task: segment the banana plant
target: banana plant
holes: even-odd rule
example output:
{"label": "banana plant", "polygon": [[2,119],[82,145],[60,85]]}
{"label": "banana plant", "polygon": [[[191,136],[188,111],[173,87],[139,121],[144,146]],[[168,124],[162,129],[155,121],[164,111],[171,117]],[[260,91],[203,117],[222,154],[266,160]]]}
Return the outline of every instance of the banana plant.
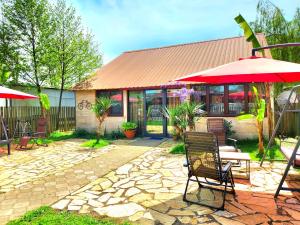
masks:
{"label": "banana plant", "polygon": [[[250,26],[241,14],[238,15],[238,16],[234,18],[237,23],[241,28],[244,32],[244,36],[245,36],[247,41],[250,42],[252,42],[253,48],[257,48],[261,47],[261,45],[256,36],[255,31],[254,33]],[[268,132],[269,138],[272,134],[274,125],[273,120],[273,115],[271,103],[270,99],[271,97],[271,84],[267,82],[265,84],[265,88],[267,100],[267,108],[268,128]],[[262,49],[262,51],[260,51],[265,58],[265,53]]]}
{"label": "banana plant", "polygon": [[251,119],[255,118],[256,120],[256,124],[258,135],[259,145],[258,143],[259,154],[264,154],[264,150],[263,131],[263,122],[265,117],[265,113],[266,103],[264,99],[260,97],[259,93],[256,87],[254,86],[251,88],[253,89],[252,91],[254,98],[254,106],[251,110],[251,113],[238,116],[239,121],[240,120]]}

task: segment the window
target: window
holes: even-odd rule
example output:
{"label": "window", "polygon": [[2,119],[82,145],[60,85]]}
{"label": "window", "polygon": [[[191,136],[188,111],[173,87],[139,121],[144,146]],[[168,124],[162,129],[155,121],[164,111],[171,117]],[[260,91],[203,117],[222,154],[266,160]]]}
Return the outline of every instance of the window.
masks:
{"label": "window", "polygon": [[112,103],[112,105],[109,112],[109,116],[123,116],[123,92],[119,90],[113,90],[111,91],[97,91],[96,96],[99,97],[108,97],[111,99]]}
{"label": "window", "polygon": [[215,115],[220,115],[224,114],[224,87],[223,85],[221,86],[210,86],[209,89],[209,110],[210,114]]}
{"label": "window", "polygon": [[193,89],[194,91],[191,96],[191,100],[196,103],[200,103],[198,104],[204,105],[201,109],[205,110],[206,112],[207,108],[205,107],[207,107],[206,96],[206,86],[202,85],[200,86],[193,86]]}
{"label": "window", "polygon": [[[205,104],[205,109],[209,116],[234,116],[238,115],[243,112],[248,112],[251,107],[251,94],[248,84],[239,84],[237,85],[234,84],[230,85],[197,85],[193,86],[194,92],[191,99],[196,103]],[[247,105],[249,101],[249,106]]]}
{"label": "window", "polygon": [[244,111],[245,111],[245,96],[244,85],[229,85],[228,87],[229,91],[228,98],[228,104],[229,114],[237,115]]}

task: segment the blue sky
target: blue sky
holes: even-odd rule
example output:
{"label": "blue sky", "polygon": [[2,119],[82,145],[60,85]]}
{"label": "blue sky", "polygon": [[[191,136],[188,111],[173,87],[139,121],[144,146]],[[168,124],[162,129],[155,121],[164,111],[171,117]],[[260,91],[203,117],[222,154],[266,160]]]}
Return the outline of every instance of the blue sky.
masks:
{"label": "blue sky", "polygon": [[[105,64],[125,51],[139,49],[206,40],[243,35],[237,24],[234,22],[233,18],[240,13],[249,21],[254,21],[256,14],[256,7],[258,0],[68,0],[76,9],[78,14],[82,17],[83,24],[89,28],[95,36],[95,40],[99,43]],[[288,19],[292,18],[296,7],[300,7],[300,0],[273,0],[274,3],[281,8]]]}

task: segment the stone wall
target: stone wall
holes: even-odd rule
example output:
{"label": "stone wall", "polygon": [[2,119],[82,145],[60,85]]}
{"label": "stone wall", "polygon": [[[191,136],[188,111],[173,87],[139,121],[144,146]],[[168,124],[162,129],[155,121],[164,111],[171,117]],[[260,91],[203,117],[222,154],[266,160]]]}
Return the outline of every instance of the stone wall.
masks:
{"label": "stone wall", "polygon": [[[95,102],[96,96],[96,92],[95,90],[92,90],[88,91],[76,91],[76,128],[79,129],[84,129],[90,132],[92,132],[96,131],[98,124],[98,122],[93,112],[85,107],[81,110],[78,107],[78,103],[82,102],[82,100],[86,100],[92,104],[96,103]],[[124,113],[122,117],[107,117],[103,124],[103,131],[104,129],[108,132],[112,132],[110,131],[115,130],[121,127],[122,122],[126,121],[127,119],[127,91],[123,91],[123,107]]]}
{"label": "stone wall", "polygon": [[[255,123],[255,119],[239,120],[237,118],[233,117],[222,117],[225,119],[232,122],[234,132],[236,133],[232,136],[235,138],[239,140],[246,139],[253,139],[257,138],[257,129]],[[196,123],[196,131],[201,131],[205,132],[207,131],[207,127],[206,122],[207,119],[208,118],[204,117],[199,119]],[[264,123],[264,135],[267,136],[268,134],[268,129],[267,118],[265,118]]]}

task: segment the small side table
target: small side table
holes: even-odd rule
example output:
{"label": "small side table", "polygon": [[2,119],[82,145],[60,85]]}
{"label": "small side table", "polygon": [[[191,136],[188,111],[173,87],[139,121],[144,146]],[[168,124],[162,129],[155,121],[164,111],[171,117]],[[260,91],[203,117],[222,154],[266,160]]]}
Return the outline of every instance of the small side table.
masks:
{"label": "small side table", "polygon": [[241,161],[245,161],[246,163],[246,179],[250,179],[250,161],[251,159],[249,154],[248,153],[232,152],[220,152],[220,157],[222,161],[228,161],[232,160]]}

